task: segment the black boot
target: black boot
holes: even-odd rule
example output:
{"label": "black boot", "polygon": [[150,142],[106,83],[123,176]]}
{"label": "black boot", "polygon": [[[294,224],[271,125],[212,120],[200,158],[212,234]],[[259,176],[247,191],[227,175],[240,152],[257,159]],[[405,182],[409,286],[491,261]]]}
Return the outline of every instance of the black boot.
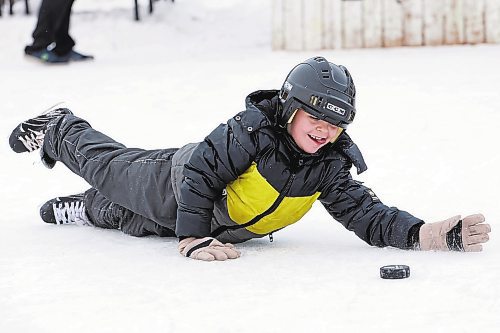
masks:
{"label": "black boot", "polygon": [[32,118],[20,123],[12,132],[9,139],[9,144],[13,151],[17,153],[30,152],[41,148],[47,129],[47,125],[50,121],[65,115],[72,114],[72,112],[65,108],[52,108],[37,117]]}
{"label": "black boot", "polygon": [[75,62],[92,60],[94,59],[94,56],[86,54],[83,54],[74,50],[72,50],[65,56],[68,57],[70,61],[77,61]]}
{"label": "black boot", "polygon": [[84,201],[84,193],[83,193],[62,197],[57,197],[46,202],[40,209],[40,215],[43,221],[47,223],[60,224],[93,225],[90,220],[86,212]]}
{"label": "black boot", "polygon": [[47,64],[62,64],[70,62],[70,54],[62,56],[56,54],[54,51],[46,49],[33,50],[29,45],[25,49],[25,53],[26,57],[30,57]]}

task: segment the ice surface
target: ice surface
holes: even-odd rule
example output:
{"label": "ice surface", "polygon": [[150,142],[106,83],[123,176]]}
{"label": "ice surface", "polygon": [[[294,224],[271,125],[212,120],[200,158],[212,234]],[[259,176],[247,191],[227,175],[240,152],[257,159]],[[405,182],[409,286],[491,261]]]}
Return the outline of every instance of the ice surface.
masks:
{"label": "ice surface", "polygon": [[[146,14],[146,1],[141,1],[143,21],[133,22],[132,1],[79,0],[75,3],[71,29],[79,51],[95,54],[95,62],[56,66],[45,66],[23,58],[23,47],[29,40],[37,17],[22,15],[22,3],[16,4],[17,15],[0,18],[0,129],[5,142],[0,146],[1,162],[0,273],[0,312],[2,332],[385,332],[395,330],[409,332],[497,332],[500,326],[499,177],[500,71],[500,45],[492,45],[298,52],[271,52],[270,0],[197,0],[157,1],[153,16]],[[16,123],[62,101],[96,128],[129,146],[149,148],[173,147],[202,139],[211,129],[244,108],[244,96],[253,90],[278,88],[291,66],[317,53],[350,69],[358,89],[358,115],[349,132],[364,153],[369,170],[357,179],[365,182],[385,204],[397,206],[431,223],[454,215],[482,212],[492,226],[491,240],[483,253],[431,253],[371,248],[330,218],[319,204],[302,221],[275,234],[273,244],[264,238],[239,245],[242,259],[218,263],[205,263],[186,259],[176,253],[176,240],[151,237],[138,239],[114,231],[72,226],[59,227],[44,224],[38,216],[38,207],[52,197],[84,191],[87,185],[59,164],[52,170],[45,169],[34,154],[16,155],[10,151],[6,140]],[[405,264],[411,266],[411,277],[403,280],[381,280],[378,267],[390,264]],[[34,12],[39,2],[31,1]]]}

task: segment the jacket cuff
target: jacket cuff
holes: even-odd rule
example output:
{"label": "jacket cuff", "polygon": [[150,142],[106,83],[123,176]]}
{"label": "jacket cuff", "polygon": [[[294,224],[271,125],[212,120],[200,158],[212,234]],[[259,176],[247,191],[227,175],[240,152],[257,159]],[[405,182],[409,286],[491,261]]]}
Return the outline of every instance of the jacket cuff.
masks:
{"label": "jacket cuff", "polygon": [[413,250],[419,249],[419,237],[420,227],[425,223],[421,222],[412,226],[409,230],[408,234],[407,243],[407,249],[415,249]]}
{"label": "jacket cuff", "polygon": [[210,226],[211,216],[206,219],[198,214],[186,211],[179,208],[177,212],[177,216],[175,233],[179,237],[190,237],[201,238],[205,237],[210,236]]}

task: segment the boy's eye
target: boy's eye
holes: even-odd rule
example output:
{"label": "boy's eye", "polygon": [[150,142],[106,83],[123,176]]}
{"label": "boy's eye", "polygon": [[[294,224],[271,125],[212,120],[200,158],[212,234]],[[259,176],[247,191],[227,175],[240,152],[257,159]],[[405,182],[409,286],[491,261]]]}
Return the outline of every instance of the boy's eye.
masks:
{"label": "boy's eye", "polygon": [[320,119],[312,115],[309,115],[309,118],[315,120],[317,120]]}

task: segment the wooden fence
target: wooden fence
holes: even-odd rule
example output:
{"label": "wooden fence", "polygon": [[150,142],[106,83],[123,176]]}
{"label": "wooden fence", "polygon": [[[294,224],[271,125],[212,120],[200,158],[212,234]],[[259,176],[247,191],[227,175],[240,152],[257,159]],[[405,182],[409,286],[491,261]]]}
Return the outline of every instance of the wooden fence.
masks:
{"label": "wooden fence", "polygon": [[351,48],[409,46],[491,43],[500,43],[500,0],[273,0],[273,32],[272,45],[274,50],[309,50]]}

